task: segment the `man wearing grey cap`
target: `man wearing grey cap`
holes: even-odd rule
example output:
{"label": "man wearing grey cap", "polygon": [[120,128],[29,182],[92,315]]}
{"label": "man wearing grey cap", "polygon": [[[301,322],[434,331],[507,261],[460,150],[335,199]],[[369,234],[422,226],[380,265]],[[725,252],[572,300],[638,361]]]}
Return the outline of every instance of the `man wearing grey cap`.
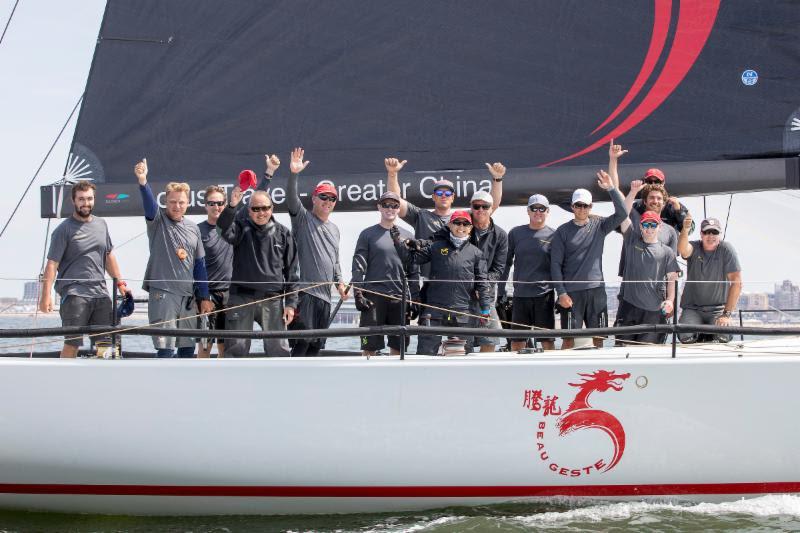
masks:
{"label": "man wearing grey cap", "polygon": [[[362,231],[359,235],[353,257],[351,283],[355,289],[354,293],[355,305],[361,313],[360,326],[404,325],[406,317],[402,316],[400,299],[403,293],[403,279],[407,270],[410,293],[405,295],[414,301],[418,301],[419,289],[419,267],[411,261],[409,265],[404,265],[395,247],[392,233],[396,231],[401,240],[406,240],[412,237],[408,231],[395,227],[400,207],[400,196],[393,192],[386,192],[380,198],[377,205],[380,215],[380,222]],[[385,346],[383,336],[361,337],[361,344],[364,355],[374,355]],[[400,336],[391,336],[388,342],[391,354],[399,354],[402,340]],[[417,305],[409,305],[410,317],[415,319],[419,311]],[[408,336],[404,341],[408,346]]]}
{"label": "man wearing grey cap", "polygon": [[[536,194],[529,197],[527,210],[530,223],[515,227],[508,233],[508,252],[503,281],[498,290],[501,296],[505,295],[505,283],[508,279],[512,264],[514,268],[514,302],[512,314],[512,321],[517,324],[524,324],[537,328],[553,329],[555,325],[554,314],[554,305],[555,301],[553,287],[545,281],[550,279],[551,256],[550,252],[554,229],[546,225],[550,203],[544,195]],[[527,342],[523,339],[511,341],[511,351],[518,351],[525,348]],[[541,338],[543,349],[550,350],[554,349],[554,338]],[[514,329],[523,329],[520,325]]]}
{"label": "man wearing grey cap", "polygon": [[[622,194],[615,186],[609,174],[602,170],[597,173],[599,187],[608,191],[615,208],[614,214],[608,217],[591,216],[592,196],[587,189],[577,189],[572,196],[574,219],[561,225],[554,234],[551,250],[551,274],[558,296],[558,305],[562,311],[561,327],[567,329],[579,329],[585,324],[589,328],[605,326],[607,322],[607,304],[602,266],[602,258],[606,236],[624,221],[627,215]],[[574,338],[564,338],[561,349],[571,349],[574,345]],[[602,338],[594,338],[595,346],[602,346]]]}
{"label": "man wearing grey cap", "polygon": [[[721,224],[717,218],[706,218],[701,224],[701,240],[689,241],[689,235],[692,225],[692,217],[688,214],[684,221],[678,244],[678,251],[687,262],[687,281],[681,299],[682,312],[678,322],[685,324],[711,324],[721,326],[729,326],[731,322],[730,318],[741,292],[741,269],[737,254],[733,246],[720,238]],[[698,333],[683,333],[678,336],[683,343],[698,342]],[[731,335],[714,335],[715,339],[721,342],[731,341]]]}

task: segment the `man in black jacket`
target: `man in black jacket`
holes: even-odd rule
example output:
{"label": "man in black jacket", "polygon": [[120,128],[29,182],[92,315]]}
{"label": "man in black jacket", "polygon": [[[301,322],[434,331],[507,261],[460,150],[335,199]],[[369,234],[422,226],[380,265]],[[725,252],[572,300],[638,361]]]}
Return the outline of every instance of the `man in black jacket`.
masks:
{"label": "man in black jacket", "polygon": [[[472,227],[471,215],[466,211],[453,211],[448,224],[448,233],[445,238],[435,237],[433,241],[423,241],[407,240],[404,245],[397,234],[396,247],[400,256],[405,259],[409,254],[417,264],[430,264],[430,283],[427,294],[426,313],[430,314],[429,326],[469,327],[470,323],[471,303],[476,293],[481,315],[488,320],[493,302],[493,294],[487,282],[487,272],[484,254],[474,245],[468,241]],[[433,355],[438,353],[441,340],[441,336],[425,336],[421,335],[419,339],[418,353]],[[471,351],[471,338],[467,338],[466,352]],[[433,341],[428,341],[427,337],[431,337]]]}
{"label": "man in black jacket", "polygon": [[[293,320],[297,303],[297,286],[299,279],[298,260],[295,242],[289,230],[272,218],[273,204],[268,194],[261,190],[253,192],[248,209],[249,217],[237,217],[234,210],[241,202],[242,193],[238,186],[233,190],[229,209],[224,209],[217,222],[224,239],[234,246],[232,279],[225,326],[230,330],[246,330],[251,329],[255,319],[265,331],[282,331]],[[264,339],[264,351],[269,356],[289,356],[289,349],[287,339]],[[225,339],[226,354],[235,357],[243,357],[249,354],[250,341],[242,339]]]}

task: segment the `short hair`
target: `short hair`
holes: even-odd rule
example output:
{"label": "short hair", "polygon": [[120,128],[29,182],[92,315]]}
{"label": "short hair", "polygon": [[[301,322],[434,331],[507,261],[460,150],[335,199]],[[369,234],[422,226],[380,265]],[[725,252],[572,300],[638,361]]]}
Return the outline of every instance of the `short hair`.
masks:
{"label": "short hair", "polygon": [[251,204],[253,199],[257,196],[262,196],[268,200],[270,206],[271,205],[273,204],[272,200],[267,192],[262,190],[257,190],[252,193],[250,200]]}
{"label": "short hair", "polygon": [[190,193],[190,187],[188,183],[182,182],[171,182],[166,185],[165,191],[168,195],[173,192],[180,192],[185,193],[188,197]]}
{"label": "short hair", "polygon": [[209,197],[208,196],[214,193],[219,193],[226,197],[226,194],[225,189],[217,185],[211,185],[206,188],[205,193],[205,197]]}
{"label": "short hair", "polygon": [[647,203],[646,202],[651,192],[659,192],[662,194],[664,202],[668,202],[669,196],[663,184],[659,183],[654,183],[652,184],[646,184],[642,189],[642,193],[641,197],[643,202]]}
{"label": "short hair", "polygon": [[96,187],[94,183],[86,180],[81,180],[73,185],[71,192],[71,197],[74,202],[76,195],[77,192],[83,192],[91,190],[92,192],[96,191]]}

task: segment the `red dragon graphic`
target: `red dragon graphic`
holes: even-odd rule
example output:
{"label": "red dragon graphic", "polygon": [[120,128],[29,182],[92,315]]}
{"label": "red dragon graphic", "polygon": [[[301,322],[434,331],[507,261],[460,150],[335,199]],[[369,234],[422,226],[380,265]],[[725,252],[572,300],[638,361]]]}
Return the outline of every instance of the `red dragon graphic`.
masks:
{"label": "red dragon graphic", "polygon": [[610,389],[621,391],[623,387],[619,380],[625,380],[630,377],[630,373],[620,374],[605,370],[598,370],[590,374],[577,374],[583,378],[581,383],[569,383],[569,385],[580,389],[566,411],[558,420],[557,425],[560,436],[564,436],[572,432],[583,429],[599,429],[605,432],[611,439],[614,446],[614,453],[610,462],[603,471],[607,471],[614,467],[622,457],[625,447],[625,433],[622,425],[616,417],[605,411],[593,408],[589,402],[589,396],[595,391],[604,392]]}

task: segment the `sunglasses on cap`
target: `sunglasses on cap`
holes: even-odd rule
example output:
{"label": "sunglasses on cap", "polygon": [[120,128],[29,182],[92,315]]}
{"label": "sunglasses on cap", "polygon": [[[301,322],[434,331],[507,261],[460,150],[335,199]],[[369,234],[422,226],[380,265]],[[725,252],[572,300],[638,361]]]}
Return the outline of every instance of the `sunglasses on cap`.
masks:
{"label": "sunglasses on cap", "polygon": [[491,208],[492,207],[486,204],[471,204],[472,211],[473,210],[490,210]]}
{"label": "sunglasses on cap", "polygon": [[452,191],[448,189],[438,189],[434,191],[434,195],[441,197],[449,197],[453,196],[453,191]]}
{"label": "sunglasses on cap", "polygon": [[640,226],[644,229],[655,229],[659,226],[657,222],[642,222]]}
{"label": "sunglasses on cap", "polygon": [[272,205],[268,205],[266,206],[250,206],[250,210],[257,213],[262,212],[266,212],[272,210],[273,206]]}
{"label": "sunglasses on cap", "polygon": [[573,208],[580,209],[589,209],[591,206],[591,204],[581,203],[582,202],[577,202],[572,205]]}
{"label": "sunglasses on cap", "polygon": [[472,224],[466,220],[460,219],[459,220],[453,221],[452,224],[462,227],[467,227],[472,226]]}
{"label": "sunglasses on cap", "polygon": [[225,205],[225,201],[207,201],[206,204],[208,206],[214,207],[216,206],[220,207]]}
{"label": "sunglasses on cap", "polygon": [[708,230],[702,231],[703,236],[704,235],[719,235],[720,232],[718,230],[712,229],[710,230]]}
{"label": "sunglasses on cap", "polygon": [[380,203],[379,206],[384,209],[398,209],[400,208],[400,204],[394,203]]}
{"label": "sunglasses on cap", "polygon": [[335,202],[337,201],[337,197],[332,195],[326,194],[322,193],[324,194],[319,194],[318,197],[321,201],[328,202]]}
{"label": "sunglasses on cap", "polygon": [[532,205],[528,207],[531,212],[537,212],[542,213],[546,212],[548,208],[544,206],[538,205],[540,206],[534,205]]}

